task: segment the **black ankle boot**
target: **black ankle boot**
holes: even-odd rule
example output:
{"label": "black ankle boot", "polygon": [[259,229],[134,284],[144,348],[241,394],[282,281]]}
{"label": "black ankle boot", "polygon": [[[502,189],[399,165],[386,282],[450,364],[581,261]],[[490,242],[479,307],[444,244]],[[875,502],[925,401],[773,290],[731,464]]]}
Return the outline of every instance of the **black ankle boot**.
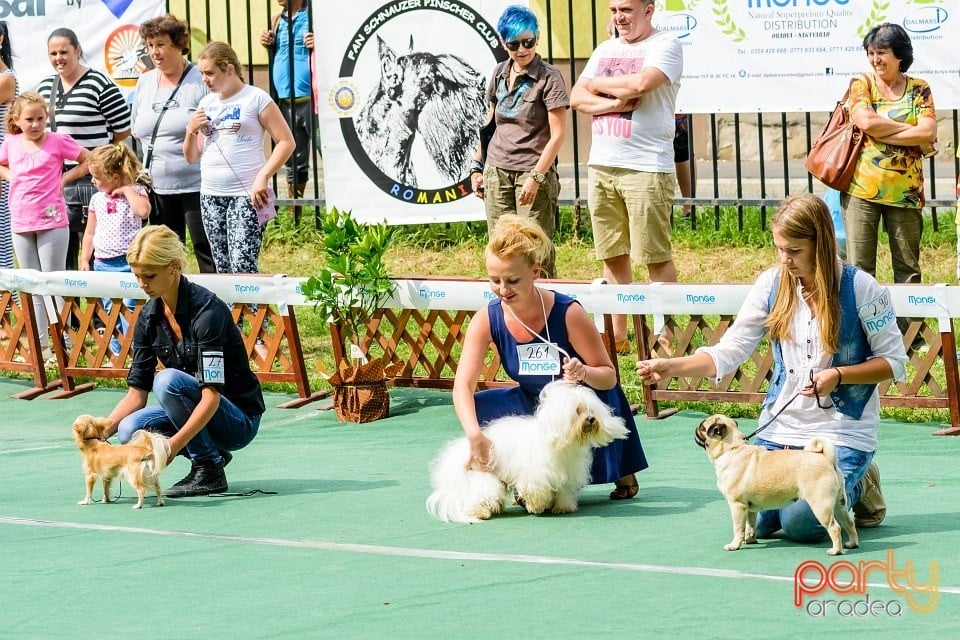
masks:
{"label": "black ankle boot", "polygon": [[190,471],[187,476],[165,491],[165,496],[173,498],[208,495],[214,493],[221,493],[229,490],[222,463],[216,463],[209,461],[193,461]]}

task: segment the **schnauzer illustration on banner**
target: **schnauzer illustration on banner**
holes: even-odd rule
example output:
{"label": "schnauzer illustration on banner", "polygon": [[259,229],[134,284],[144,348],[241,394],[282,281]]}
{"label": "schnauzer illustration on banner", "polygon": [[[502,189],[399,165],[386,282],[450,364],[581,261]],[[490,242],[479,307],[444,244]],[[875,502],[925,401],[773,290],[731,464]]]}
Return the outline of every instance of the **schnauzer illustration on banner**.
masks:
{"label": "schnauzer illustration on banner", "polygon": [[[413,52],[413,39],[411,35],[409,54],[397,55],[383,39],[377,36],[381,75],[378,84],[357,116],[356,130],[366,153],[383,173],[398,181],[411,186],[428,187],[418,183],[417,169],[437,174],[452,182],[457,182],[466,177],[478,137],[478,131],[484,120],[486,105],[484,76],[457,55]],[[412,151],[418,135],[435,167],[415,167]]]}

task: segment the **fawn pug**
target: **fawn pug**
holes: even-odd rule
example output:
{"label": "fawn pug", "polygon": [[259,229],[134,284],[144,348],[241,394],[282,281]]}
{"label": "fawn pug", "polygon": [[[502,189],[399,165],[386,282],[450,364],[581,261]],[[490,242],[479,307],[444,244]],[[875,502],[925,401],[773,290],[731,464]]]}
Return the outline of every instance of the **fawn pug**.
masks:
{"label": "fawn pug", "polygon": [[[727,416],[715,414],[702,421],[695,431],[695,440],[707,453],[715,467],[718,488],[728,502],[733,520],[733,540],[723,548],[730,551],[739,549],[743,543],[756,543],[754,531],[757,513],[763,510],[781,508],[799,499],[807,501],[814,515],[829,534],[832,544],[829,555],[842,554],[842,547],[855,548],[859,546],[857,533],[853,518],[847,508],[843,477],[837,465],[836,450],[830,442],[820,438],[813,438],[803,450],[784,450],[770,451],[760,446],[750,444],[739,430],[736,422]],[[849,541],[842,545],[841,528],[847,535]]]}
{"label": "fawn pug", "polygon": [[82,457],[86,488],[85,498],[77,504],[88,504],[92,502],[92,493],[96,480],[100,477],[103,487],[104,502],[111,502],[110,493],[112,481],[121,472],[137,493],[138,500],[133,509],[142,508],[146,488],[151,488],[157,495],[157,506],[164,506],[163,494],[158,483],[159,475],[167,465],[168,445],[164,436],[144,430],[137,431],[128,444],[113,446],[104,441],[104,433],[111,423],[106,419],[81,414],[73,424],[74,438]]}

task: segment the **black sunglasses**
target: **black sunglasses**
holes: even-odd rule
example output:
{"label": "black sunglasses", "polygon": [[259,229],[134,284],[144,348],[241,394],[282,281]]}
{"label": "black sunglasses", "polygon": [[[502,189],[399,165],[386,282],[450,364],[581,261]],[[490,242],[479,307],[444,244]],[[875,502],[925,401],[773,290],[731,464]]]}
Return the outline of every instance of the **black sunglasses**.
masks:
{"label": "black sunglasses", "polygon": [[522,40],[504,42],[507,49],[514,52],[519,50],[521,44],[526,49],[533,49],[537,43],[537,37],[533,37]]}

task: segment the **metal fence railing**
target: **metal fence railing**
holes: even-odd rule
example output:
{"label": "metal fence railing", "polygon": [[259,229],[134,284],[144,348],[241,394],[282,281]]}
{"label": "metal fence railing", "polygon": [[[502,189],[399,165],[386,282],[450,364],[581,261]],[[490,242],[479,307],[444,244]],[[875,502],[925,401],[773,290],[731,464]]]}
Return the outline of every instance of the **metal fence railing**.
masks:
{"label": "metal fence railing", "polygon": [[[788,193],[819,192],[823,189],[803,168],[803,159],[828,113],[693,114],[689,139],[691,164],[695,175],[693,197],[675,202],[720,211],[721,206],[734,206],[742,213],[744,207],[774,207]],[[194,54],[207,39],[221,39],[230,42],[240,55],[250,82],[269,90],[270,55],[259,43],[260,32],[270,24],[281,7],[273,0],[251,0],[245,3],[220,2],[216,0],[167,0],[168,10],[189,22],[194,35]],[[602,19],[609,7],[606,0],[531,0],[531,6],[541,19],[545,45],[541,45],[541,54],[563,71],[569,86],[575,81],[587,58],[606,31]],[[955,207],[954,187],[960,167],[956,152],[960,126],[957,110],[939,112],[942,151],[925,166],[927,204],[935,229],[938,225],[937,209]],[[562,189],[560,202],[579,206],[586,202],[585,175],[590,136],[589,117],[571,111],[567,138],[559,156]],[[303,197],[295,200],[278,200],[278,204],[324,205],[322,162],[317,136],[312,137],[311,178]],[[309,11],[317,11],[328,3],[314,2]],[[350,10],[339,3],[336,11]]]}

